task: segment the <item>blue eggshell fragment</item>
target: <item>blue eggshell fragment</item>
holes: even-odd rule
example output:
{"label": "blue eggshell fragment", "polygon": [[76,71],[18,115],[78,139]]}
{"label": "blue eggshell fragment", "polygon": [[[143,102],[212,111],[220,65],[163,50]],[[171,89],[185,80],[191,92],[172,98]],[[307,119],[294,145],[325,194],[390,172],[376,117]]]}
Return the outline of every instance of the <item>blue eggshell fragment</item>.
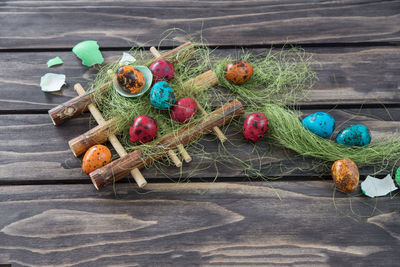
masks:
{"label": "blue eggshell fragment", "polygon": [[305,117],[302,121],[302,125],[307,129],[313,133],[323,138],[329,137],[333,132],[335,128],[335,120],[330,114],[323,112],[317,112]]}
{"label": "blue eggshell fragment", "polygon": [[357,125],[352,125],[344,129],[339,132],[336,138],[336,142],[340,144],[351,146],[365,146],[369,144],[371,140],[370,131],[366,126],[359,124],[355,124]]}
{"label": "blue eggshell fragment", "polygon": [[155,108],[162,109],[169,109],[175,102],[175,96],[173,90],[168,84],[167,82],[163,81],[159,81],[154,84],[150,92],[150,100],[152,104]]}

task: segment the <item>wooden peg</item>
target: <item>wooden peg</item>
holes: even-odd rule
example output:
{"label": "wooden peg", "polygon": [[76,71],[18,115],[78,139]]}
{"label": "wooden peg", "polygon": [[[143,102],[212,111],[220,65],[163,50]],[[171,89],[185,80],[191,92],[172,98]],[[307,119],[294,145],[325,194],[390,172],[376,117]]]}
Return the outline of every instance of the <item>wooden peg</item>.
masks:
{"label": "wooden peg", "polygon": [[[185,81],[184,87],[191,87],[196,88],[197,92],[199,92],[206,89],[218,84],[218,79],[214,71],[210,70],[209,70],[194,78],[186,82]],[[220,129],[219,127],[215,126],[212,130],[216,135],[221,142],[226,142],[227,138]],[[201,115],[205,116],[208,114],[200,104],[196,101],[199,111],[203,114]]]}
{"label": "wooden peg", "polygon": [[[121,158],[122,158],[128,155],[128,154],[114,134],[110,134],[112,135],[108,135],[108,139],[120,157]],[[89,110],[100,127],[106,124],[107,124],[102,115],[95,105],[93,104],[89,104],[88,107]],[[143,188],[147,183],[147,182],[137,167],[136,169],[132,169],[130,173],[140,188]],[[75,84],[74,88],[78,95],[82,95],[86,94],[86,93],[83,87],[78,83],[79,84]],[[100,189],[96,187],[98,190]]]}
{"label": "wooden peg", "polygon": [[[190,162],[192,159],[189,154],[182,145],[180,145],[177,147],[179,152],[182,156],[184,158],[185,162]],[[181,167],[182,165],[182,163],[176,155],[174,151],[170,150],[167,152],[171,159],[177,167]],[[159,52],[153,45],[150,49],[150,51],[156,59],[162,58],[160,57],[162,56]]]}
{"label": "wooden peg", "polygon": [[[212,129],[213,131],[221,142],[221,143],[225,143],[223,142],[227,141],[227,138],[220,129],[219,127],[215,126]],[[202,114],[203,116],[207,116],[208,114],[200,104],[196,101],[198,109]]]}
{"label": "wooden peg", "polygon": [[[180,168],[182,166],[182,162],[181,161],[178,157],[174,151],[175,150],[169,149],[167,152],[168,155],[175,165],[176,167]],[[160,139],[163,137],[158,133],[157,134],[157,138]]]}
{"label": "wooden peg", "polygon": [[177,145],[177,148],[179,152],[182,156],[185,161],[186,162],[188,163],[192,161],[192,158],[191,157],[186,150],[182,144],[178,144],[180,145]]}

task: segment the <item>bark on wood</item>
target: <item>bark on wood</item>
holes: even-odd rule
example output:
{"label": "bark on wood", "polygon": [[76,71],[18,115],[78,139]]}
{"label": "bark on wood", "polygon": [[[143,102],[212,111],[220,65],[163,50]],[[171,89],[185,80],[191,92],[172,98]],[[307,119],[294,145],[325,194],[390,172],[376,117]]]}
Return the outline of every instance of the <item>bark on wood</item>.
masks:
{"label": "bark on wood", "polygon": [[232,119],[237,118],[242,114],[244,110],[242,104],[236,100],[211,113],[206,118],[205,116],[204,121],[195,125],[189,125],[183,128],[176,133],[171,134],[164,137],[155,144],[145,154],[141,149],[130,153],[126,158],[116,160],[105,166],[90,173],[92,181],[97,189],[100,189],[107,185],[112,183],[126,176],[130,169],[135,168],[142,168],[148,165],[166,155],[168,150],[176,148],[179,144],[186,145],[198,139],[211,131],[214,126],[220,127],[231,121]]}

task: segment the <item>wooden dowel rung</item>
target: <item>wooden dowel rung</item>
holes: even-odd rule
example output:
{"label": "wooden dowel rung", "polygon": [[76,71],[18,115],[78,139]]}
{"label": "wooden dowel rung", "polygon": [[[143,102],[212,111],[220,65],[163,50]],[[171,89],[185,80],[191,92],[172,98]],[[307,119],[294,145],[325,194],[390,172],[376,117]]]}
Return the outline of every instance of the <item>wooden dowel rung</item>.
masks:
{"label": "wooden dowel rung", "polygon": [[[213,131],[220,141],[222,143],[223,143],[228,140],[227,138],[220,129],[220,128],[216,126],[212,128]],[[208,114],[201,105],[197,102],[197,105],[198,109],[203,116],[207,116]]]}
{"label": "wooden dowel rung", "polygon": [[[159,59],[164,59],[169,57],[174,54],[184,49],[185,48],[189,47],[193,44],[191,42],[187,42],[171,50],[160,55],[159,53],[156,57],[155,55],[157,61]],[[146,63],[146,65],[150,65],[155,60],[150,60],[150,61]],[[173,64],[175,62],[179,61],[179,59],[177,57],[174,61],[173,59],[174,62],[170,62]],[[153,48],[157,50],[155,47]],[[152,52],[151,49],[150,52]]]}
{"label": "wooden dowel rung", "polygon": [[174,162],[175,166],[179,168],[180,167],[182,166],[182,163],[180,159],[179,159],[174,151],[170,149],[169,151],[168,149],[168,155],[173,162]]}
{"label": "wooden dowel rung", "polygon": [[226,141],[227,141],[227,137],[224,134],[219,127],[216,126],[212,128],[214,133],[215,133],[218,138],[222,144],[223,143]]}
{"label": "wooden dowel rung", "polygon": [[[168,154],[170,158],[174,163],[176,167],[181,167],[182,165],[182,164],[181,160],[177,157],[176,153],[172,150],[168,150]],[[156,59],[160,58],[161,56],[161,55],[157,49],[154,46],[150,48],[150,51]],[[185,151],[188,156],[190,157],[187,153],[186,151]],[[182,156],[184,155],[181,152]],[[160,137],[160,135],[157,136]],[[184,148],[183,149],[184,151]]]}
{"label": "wooden dowel rung", "polygon": [[[88,108],[90,112],[93,116],[99,125],[101,127],[105,126],[109,129],[111,125],[115,125],[115,118],[108,121],[105,121],[101,113],[94,104],[89,104]],[[108,135],[108,139],[120,157],[122,158],[128,155],[128,154],[121,144],[118,139],[114,134]],[[134,168],[130,172],[135,181],[140,188],[142,188],[147,185],[147,182],[143,176],[138,168]],[[83,95],[86,93],[83,87],[79,84],[75,84],[74,88],[78,95]],[[72,150],[72,147],[70,142],[70,146]],[[96,185],[97,190],[98,189]],[[74,153],[76,156],[75,152]]]}
{"label": "wooden dowel rung", "polygon": [[153,45],[150,49],[150,51],[157,60],[159,57],[161,57],[161,53],[159,53],[159,52]]}
{"label": "wooden dowel rung", "polygon": [[182,144],[179,144],[177,147],[177,148],[179,152],[182,156],[185,161],[186,162],[188,163],[193,160],[192,159],[191,157]]}

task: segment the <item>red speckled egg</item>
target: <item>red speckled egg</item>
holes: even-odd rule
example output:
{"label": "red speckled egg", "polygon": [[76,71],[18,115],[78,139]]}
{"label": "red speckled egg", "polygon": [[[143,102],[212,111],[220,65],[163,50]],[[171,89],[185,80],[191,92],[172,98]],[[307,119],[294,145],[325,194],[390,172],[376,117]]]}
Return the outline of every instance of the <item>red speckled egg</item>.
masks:
{"label": "red speckled egg", "polygon": [[240,85],[249,80],[253,73],[253,68],[248,62],[244,61],[237,61],[227,64],[225,71],[225,78],[230,82],[234,84]]}
{"label": "red speckled egg", "polygon": [[96,145],[91,147],[86,151],[86,152],[83,158],[82,166],[82,170],[87,174],[88,174],[99,168],[104,166],[109,163],[110,163],[111,159],[111,153],[109,149],[106,146],[102,145]]}
{"label": "red speckled egg", "polygon": [[196,115],[197,111],[197,105],[195,100],[191,98],[188,97],[179,99],[171,109],[171,119],[178,122],[182,124],[187,123]]}
{"label": "red speckled egg", "polygon": [[135,67],[128,65],[124,65],[126,66],[122,66],[117,70],[116,75],[119,86],[120,85],[121,89],[128,93],[135,94],[139,92],[144,88],[145,84],[145,78],[142,72],[141,72],[137,69]]}
{"label": "red speckled egg", "polygon": [[173,65],[169,62],[165,60],[161,59],[163,60],[158,60],[152,63],[149,68],[153,74],[153,83],[163,80],[167,81],[167,82],[171,80],[174,76],[174,69]]}
{"label": "red speckled egg", "polygon": [[268,130],[268,120],[266,116],[262,113],[252,113],[245,119],[243,127],[243,133],[245,138],[251,141],[255,142],[262,138],[264,135]]}
{"label": "red speckled egg", "polygon": [[135,118],[133,123],[129,130],[130,140],[134,145],[138,145],[146,143],[151,141],[157,136],[158,126],[156,120],[149,116],[145,115],[141,115]]}

